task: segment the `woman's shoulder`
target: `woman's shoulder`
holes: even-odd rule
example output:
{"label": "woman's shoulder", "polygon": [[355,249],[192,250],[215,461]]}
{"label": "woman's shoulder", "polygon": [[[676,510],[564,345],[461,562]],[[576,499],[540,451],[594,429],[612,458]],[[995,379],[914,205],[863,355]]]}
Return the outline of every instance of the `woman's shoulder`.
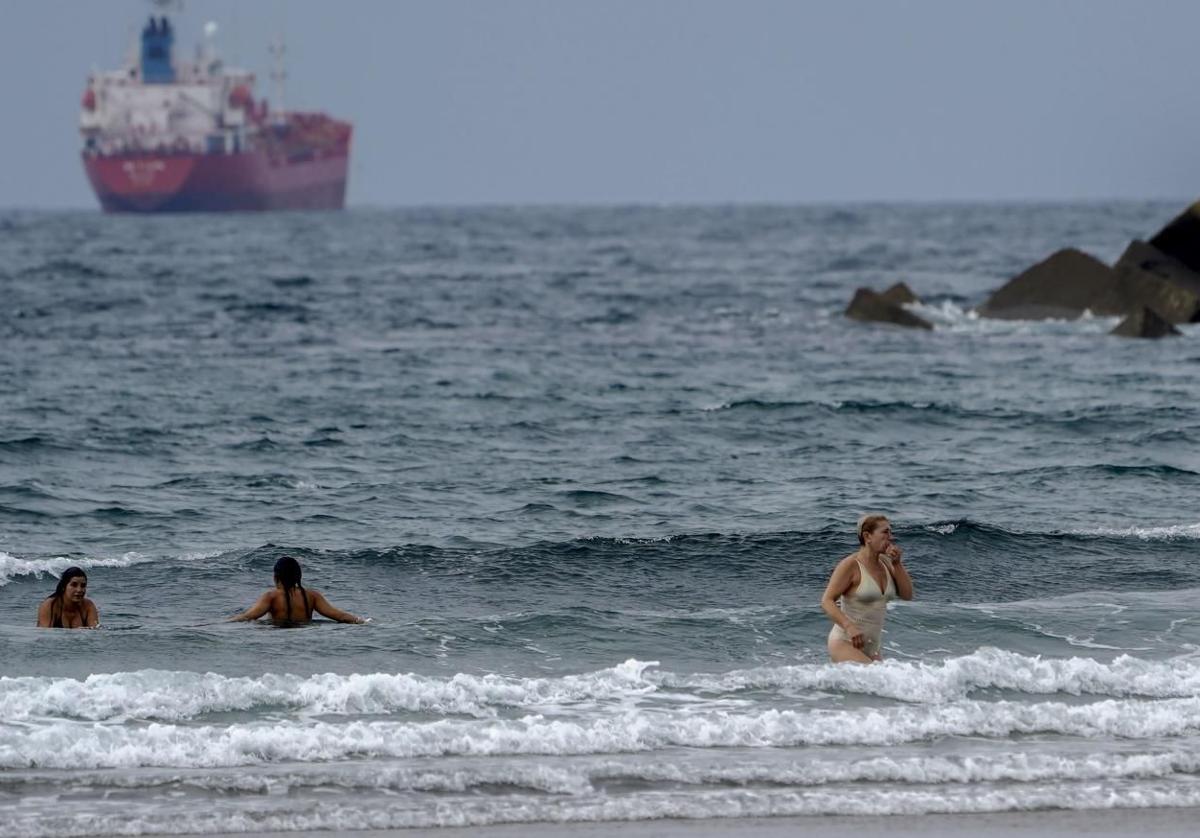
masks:
{"label": "woman's shoulder", "polygon": [[280,599],[280,591],[274,587],[266,590],[260,595],[259,602],[263,602],[274,603]]}

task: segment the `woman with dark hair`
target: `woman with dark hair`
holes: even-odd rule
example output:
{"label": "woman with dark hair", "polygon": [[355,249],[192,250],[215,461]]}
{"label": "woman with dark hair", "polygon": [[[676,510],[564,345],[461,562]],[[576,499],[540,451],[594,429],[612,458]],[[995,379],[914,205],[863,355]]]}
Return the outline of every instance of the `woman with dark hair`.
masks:
{"label": "woman with dark hair", "polygon": [[45,598],[38,609],[37,626],[51,628],[94,628],[99,626],[99,616],[98,609],[94,602],[86,597],[87,585],[87,575],[80,567],[71,566],[63,572],[58,582],[54,593]]}
{"label": "woman with dark hair", "polygon": [[821,600],[821,606],[834,624],[828,637],[827,645],[832,662],[869,663],[882,660],[881,647],[883,624],[888,602],[898,596],[906,601],[914,598],[913,582],[902,560],[903,550],[894,542],[891,525],[885,515],[873,514],[860,519],[857,529],[859,549],[840,561],[833,572]]}
{"label": "woman with dark hair", "polygon": [[366,623],[364,619],[335,607],[317,590],[304,588],[301,583],[302,572],[298,561],[289,555],[279,558],[274,567],[275,588],[267,591],[247,610],[231,618],[230,621],[253,621],[269,613],[275,624],[293,625],[311,622],[313,610],[332,620],[345,623]]}

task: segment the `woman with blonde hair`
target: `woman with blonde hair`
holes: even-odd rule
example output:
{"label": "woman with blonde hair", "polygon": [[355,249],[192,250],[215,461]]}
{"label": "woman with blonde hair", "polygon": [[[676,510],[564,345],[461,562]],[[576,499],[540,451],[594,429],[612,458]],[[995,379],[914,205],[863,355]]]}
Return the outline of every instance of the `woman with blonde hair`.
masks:
{"label": "woman with blonde hair", "polygon": [[914,599],[913,583],[902,561],[903,552],[894,542],[890,523],[886,516],[874,514],[861,517],[858,526],[859,549],[841,560],[834,569],[821,600],[822,608],[834,624],[828,638],[828,649],[833,662],[848,662],[869,663],[881,660],[881,636],[888,601],[897,597],[907,600]]}

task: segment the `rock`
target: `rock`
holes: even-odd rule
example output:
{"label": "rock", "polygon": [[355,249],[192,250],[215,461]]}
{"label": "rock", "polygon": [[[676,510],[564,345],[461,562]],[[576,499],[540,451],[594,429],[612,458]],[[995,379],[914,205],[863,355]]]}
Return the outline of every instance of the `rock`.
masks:
{"label": "rock", "polygon": [[919,303],[920,299],[905,282],[898,282],[887,289],[880,294],[882,298],[897,305],[903,305],[915,303]]}
{"label": "rock", "polygon": [[1003,319],[1077,318],[1086,309],[1100,315],[1125,313],[1129,308],[1119,303],[1116,273],[1104,263],[1076,249],[1071,248],[1058,251],[1015,277],[995,292],[978,310],[981,316]]}
{"label": "rock", "polygon": [[1129,245],[1113,267],[1119,271],[1128,267],[1134,267],[1152,274],[1164,280],[1188,289],[1200,295],[1200,274],[1173,257],[1162,252],[1152,245],[1139,240],[1134,240]]}
{"label": "rock", "polygon": [[993,294],[978,311],[982,316],[1004,319],[1076,318],[1086,310],[1100,316],[1122,315],[1144,307],[1153,309],[1158,315],[1173,323],[1190,322],[1200,318],[1200,275],[1193,281],[1190,269],[1143,242],[1133,242],[1115,268],[1110,268],[1093,257],[1074,249],[1061,250],[1017,276]]}
{"label": "rock", "polygon": [[889,323],[907,327],[931,330],[933,326],[927,321],[915,315],[871,289],[859,288],[856,292],[845,312],[846,317],[860,321]]}
{"label": "rock", "polygon": [[1098,309],[1118,308],[1127,311],[1135,311],[1141,308],[1148,308],[1170,323],[1188,323],[1200,318],[1200,296],[1197,292],[1142,269],[1133,264],[1126,264],[1115,268],[1116,282],[1113,296],[1098,304]]}
{"label": "rock", "polygon": [[1193,271],[1200,272],[1200,201],[1192,205],[1169,223],[1150,240],[1149,244],[1164,254],[1173,258]]}
{"label": "rock", "polygon": [[[1175,258],[1142,241],[1131,241],[1114,266],[1119,281],[1124,283],[1123,295],[1134,310],[1141,304],[1157,312],[1172,323],[1191,323],[1200,317],[1200,275]],[[1126,278],[1141,275],[1154,277],[1155,283]],[[1140,291],[1134,291],[1133,285],[1141,285]]]}
{"label": "rock", "polygon": [[1148,308],[1143,307],[1128,315],[1118,326],[1113,329],[1109,334],[1133,338],[1149,338],[1154,339],[1169,336],[1176,336],[1182,334],[1173,325]]}

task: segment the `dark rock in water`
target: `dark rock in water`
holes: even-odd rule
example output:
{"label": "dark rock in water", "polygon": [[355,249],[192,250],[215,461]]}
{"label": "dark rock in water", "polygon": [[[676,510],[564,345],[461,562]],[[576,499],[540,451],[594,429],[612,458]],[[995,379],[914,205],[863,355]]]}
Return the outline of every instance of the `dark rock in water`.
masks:
{"label": "dark rock in water", "polygon": [[1164,280],[1180,286],[1200,295],[1200,274],[1173,257],[1162,252],[1152,245],[1139,240],[1133,240],[1113,266],[1118,272],[1131,267],[1150,273]]}
{"label": "dark rock in water", "polygon": [[1132,240],[1114,266],[1115,269],[1130,266],[1149,272],[1194,291],[1200,292],[1200,273],[1192,269],[1177,259],[1161,251],[1149,243],[1139,240]]}
{"label": "dark rock in water", "polygon": [[1075,318],[1087,310],[1098,316],[1121,315],[1144,307],[1151,309],[1170,322],[1190,322],[1200,317],[1200,276],[1193,276],[1188,268],[1144,243],[1133,242],[1115,268],[1110,268],[1093,257],[1074,249],[1061,250],[1019,275],[993,294],[978,311],[982,316],[1005,319]]}
{"label": "dark rock in water", "polygon": [[885,298],[880,294],[870,289],[860,288],[856,292],[845,312],[845,316],[859,321],[888,323],[912,328],[933,329],[932,324]]}
{"label": "dark rock in water", "polygon": [[1116,291],[1117,277],[1113,269],[1091,256],[1073,248],[1058,251],[1015,277],[995,292],[978,310],[981,316],[1003,319],[1017,319],[1076,318],[1087,308],[1096,314],[1121,314],[1129,308],[1119,304]]}
{"label": "dark rock in water", "polygon": [[903,305],[915,303],[919,303],[920,299],[905,282],[898,282],[885,290],[879,295],[884,299],[897,305]]}
{"label": "dark rock in water", "polygon": [[1109,333],[1113,335],[1135,338],[1159,338],[1167,336],[1176,336],[1181,334],[1173,325],[1148,308],[1143,307],[1130,314]]}
{"label": "dark rock in water", "polygon": [[1114,308],[1125,311],[1135,311],[1140,308],[1148,308],[1169,322],[1174,323],[1192,322],[1200,316],[1200,293],[1163,278],[1159,275],[1141,269],[1134,264],[1126,264],[1115,268],[1116,284],[1112,297],[1104,300],[1094,311],[1101,314],[1100,310]]}
{"label": "dark rock in water", "polygon": [[1169,223],[1148,242],[1159,251],[1177,260],[1191,270],[1200,272],[1200,201],[1192,205]]}

